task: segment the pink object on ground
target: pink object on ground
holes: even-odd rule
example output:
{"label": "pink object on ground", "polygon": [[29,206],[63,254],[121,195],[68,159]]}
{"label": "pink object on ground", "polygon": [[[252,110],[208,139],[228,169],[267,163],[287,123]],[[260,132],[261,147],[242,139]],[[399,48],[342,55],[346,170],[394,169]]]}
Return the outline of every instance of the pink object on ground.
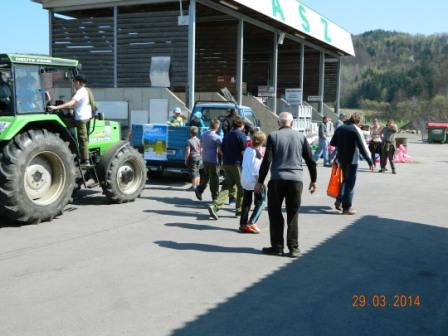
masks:
{"label": "pink object on ground", "polygon": [[400,145],[396,151],[395,154],[394,158],[394,162],[399,163],[404,163],[408,162],[412,160],[412,157],[407,154],[407,151],[405,146],[404,145]]}

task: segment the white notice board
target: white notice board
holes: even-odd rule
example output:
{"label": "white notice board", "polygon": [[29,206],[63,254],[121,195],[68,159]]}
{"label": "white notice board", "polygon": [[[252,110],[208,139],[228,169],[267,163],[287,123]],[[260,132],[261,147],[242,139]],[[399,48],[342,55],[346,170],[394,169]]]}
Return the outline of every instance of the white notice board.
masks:
{"label": "white notice board", "polygon": [[139,110],[137,111],[131,111],[131,116],[130,121],[131,119],[131,125],[138,124],[148,124],[149,122],[149,111],[143,110]]}
{"label": "white notice board", "polygon": [[168,99],[150,99],[149,105],[149,113],[150,111],[149,122],[152,124],[160,123],[165,125],[168,120],[169,115],[168,110]]}
{"label": "white notice board", "polygon": [[289,104],[294,105],[298,105],[302,104],[302,96],[303,98],[302,89],[300,88],[286,88],[285,91],[285,98],[288,103]]}
{"label": "white notice board", "polygon": [[98,112],[103,113],[107,121],[108,120],[128,120],[128,101],[96,101],[98,108]]}

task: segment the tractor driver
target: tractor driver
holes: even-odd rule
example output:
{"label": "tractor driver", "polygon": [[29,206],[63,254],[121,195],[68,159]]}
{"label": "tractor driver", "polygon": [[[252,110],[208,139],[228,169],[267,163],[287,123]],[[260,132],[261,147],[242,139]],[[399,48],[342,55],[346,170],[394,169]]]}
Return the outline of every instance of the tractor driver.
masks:
{"label": "tractor driver", "polygon": [[9,78],[9,73],[5,72],[0,72],[0,114],[3,112],[9,112],[11,109],[11,103],[12,91],[10,86],[8,83],[10,79]]}
{"label": "tractor driver", "polygon": [[78,140],[80,149],[81,163],[83,165],[89,165],[90,163],[88,145],[88,123],[92,117],[92,109],[90,96],[86,87],[85,86],[87,81],[85,77],[81,75],[75,76],[73,81],[76,92],[70,101],[56,106],[52,105],[48,107],[52,111],[60,109],[74,108],[74,120],[70,120],[66,123],[68,127],[76,127]]}

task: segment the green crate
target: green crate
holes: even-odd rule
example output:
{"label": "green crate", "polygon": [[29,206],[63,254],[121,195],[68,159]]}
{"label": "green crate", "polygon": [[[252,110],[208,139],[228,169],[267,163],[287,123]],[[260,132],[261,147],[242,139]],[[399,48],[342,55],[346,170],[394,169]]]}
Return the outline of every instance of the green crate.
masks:
{"label": "green crate", "polygon": [[447,139],[447,129],[445,128],[428,128],[428,141],[431,142],[436,142],[445,143]]}

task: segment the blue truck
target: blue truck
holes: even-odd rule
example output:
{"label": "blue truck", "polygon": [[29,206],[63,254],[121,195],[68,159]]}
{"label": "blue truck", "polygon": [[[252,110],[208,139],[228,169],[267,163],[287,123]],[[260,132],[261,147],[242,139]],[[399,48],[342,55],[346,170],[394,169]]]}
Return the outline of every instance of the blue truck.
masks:
{"label": "blue truck", "polygon": [[[187,169],[184,164],[186,143],[190,136],[190,126],[184,126],[182,127],[168,127],[168,132],[166,149],[167,155],[167,160],[147,160],[147,167],[152,172],[162,172],[167,171],[181,173],[187,173]],[[260,122],[257,120],[253,111],[250,107],[238,105],[232,102],[200,101],[195,103],[189,122],[191,122],[192,116],[197,112],[202,113],[202,120],[205,127],[200,128],[199,137],[208,130],[210,120],[216,118],[222,122],[227,115],[229,109],[234,109],[239,116],[243,118],[246,124],[253,127],[260,127]],[[132,145],[137,148],[143,151],[143,146],[141,132],[142,125],[133,125]]]}

